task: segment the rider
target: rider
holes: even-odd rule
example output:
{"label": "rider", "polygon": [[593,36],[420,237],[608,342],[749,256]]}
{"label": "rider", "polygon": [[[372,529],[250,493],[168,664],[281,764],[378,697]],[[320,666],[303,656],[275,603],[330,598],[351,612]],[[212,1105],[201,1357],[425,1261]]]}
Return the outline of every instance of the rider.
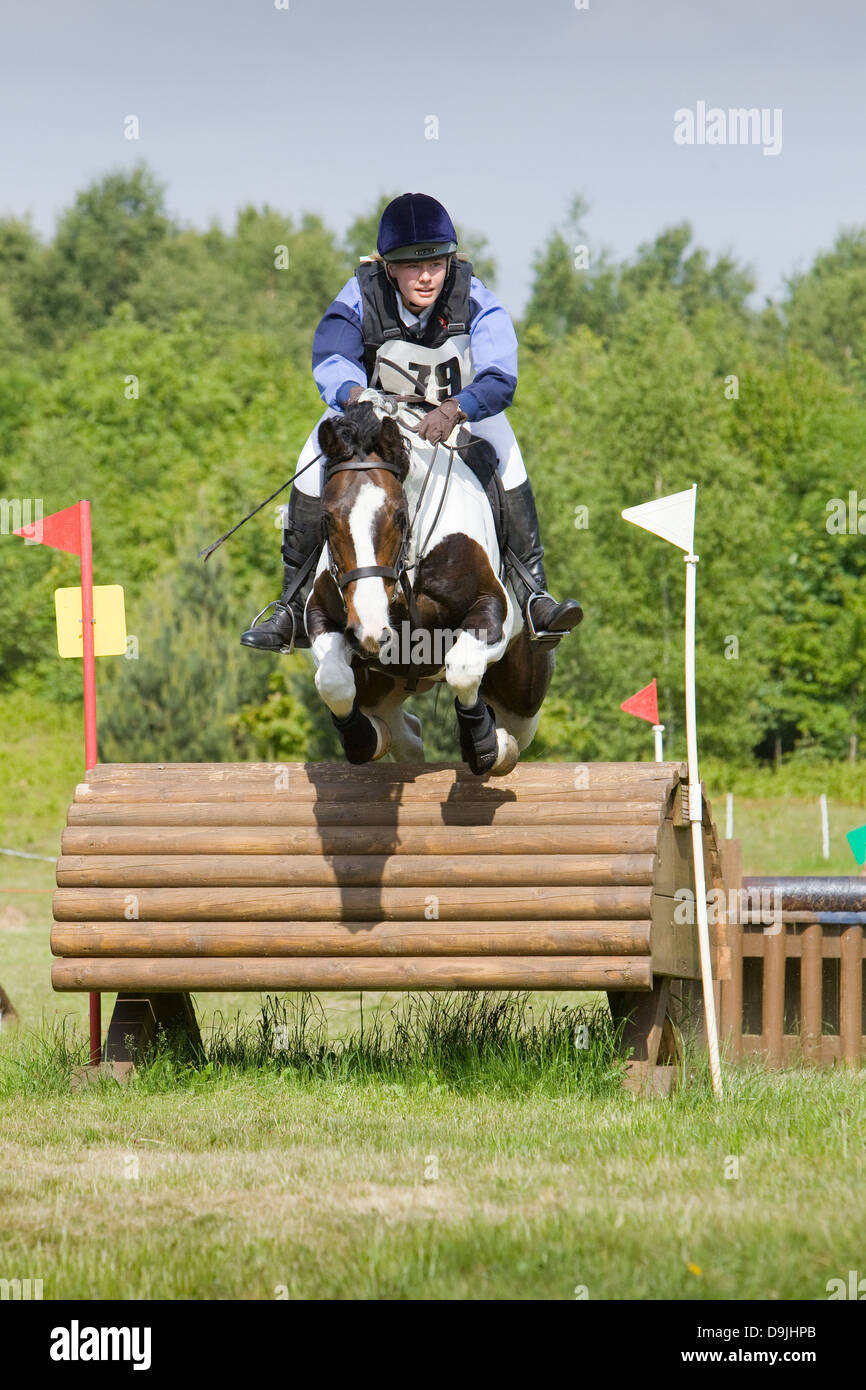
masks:
{"label": "rider", "polygon": [[[318,454],[318,427],[324,419],[342,413],[369,385],[392,393],[422,392],[434,407],[418,423],[417,434],[432,444],[447,440],[460,422],[494,446],[507,504],[508,545],[521,565],[508,564],[509,577],[531,636],[553,642],[573,629],[583,618],[581,606],[574,598],[559,603],[547,592],[537,514],[531,484],[505,410],[512,402],[517,380],[517,340],[509,313],[472,271],[470,262],[456,259],[457,235],[448,212],[436,199],[421,193],[406,193],[389,202],[381,216],[377,240],[378,256],[365,258],[321,319],[313,342],[313,374],[328,408],[307,440],[298,462],[299,471]],[[308,467],[292,487],[283,537],[284,589],[271,617],[241,634],[242,645],[272,651],[310,644],[304,630],[304,607],[316,567],[311,558],[322,546],[321,465]],[[312,565],[299,577],[306,560]]]}

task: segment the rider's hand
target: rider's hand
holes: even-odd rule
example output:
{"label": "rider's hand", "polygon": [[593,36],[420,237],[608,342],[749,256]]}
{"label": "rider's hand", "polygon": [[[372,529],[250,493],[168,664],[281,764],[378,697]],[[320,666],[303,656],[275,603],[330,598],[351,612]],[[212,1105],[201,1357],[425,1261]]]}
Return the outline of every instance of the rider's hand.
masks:
{"label": "rider's hand", "polygon": [[343,408],[344,410],[353,405],[366,388],[356,384],[351,387],[349,391]]}
{"label": "rider's hand", "polygon": [[432,444],[438,444],[441,440],[449,437],[456,425],[467,418],[456,399],[450,398],[433,410],[427,413],[417,426],[417,433],[419,437]]}

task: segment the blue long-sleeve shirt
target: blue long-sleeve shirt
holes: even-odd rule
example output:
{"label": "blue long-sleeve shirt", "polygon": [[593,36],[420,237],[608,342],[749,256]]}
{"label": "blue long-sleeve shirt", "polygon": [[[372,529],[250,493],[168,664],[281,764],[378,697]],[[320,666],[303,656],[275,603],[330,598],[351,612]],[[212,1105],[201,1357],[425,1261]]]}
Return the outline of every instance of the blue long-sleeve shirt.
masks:
{"label": "blue long-sleeve shirt", "polygon": [[[473,275],[470,281],[469,333],[475,378],[455,396],[469,421],[478,421],[501,412],[512,403],[517,381],[517,339],[509,313],[480,280]],[[342,408],[352,385],[368,386],[364,364],[363,307],[359,283],[355,275],[345,284],[322,318],[314,335],[312,361],[314,377],[323,400],[333,408]]]}

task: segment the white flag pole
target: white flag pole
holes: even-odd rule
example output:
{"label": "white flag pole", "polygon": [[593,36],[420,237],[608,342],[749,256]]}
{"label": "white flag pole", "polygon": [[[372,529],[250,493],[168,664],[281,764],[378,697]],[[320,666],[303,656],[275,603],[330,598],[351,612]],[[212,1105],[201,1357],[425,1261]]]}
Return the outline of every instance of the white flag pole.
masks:
{"label": "white flag pole", "polygon": [[655,762],[664,762],[663,747],[663,734],[665,727],[663,724],[654,724],[652,727],[654,735],[655,749]]}
{"label": "white flag pole", "polygon": [[676,545],[685,551],[686,575],[685,636],[685,687],[688,776],[688,817],[691,828],[699,947],[710,1067],[714,1094],[718,1100],[723,1097],[709,935],[702,837],[703,810],[697,751],[695,664],[696,569],[699,557],[693,553],[697,484],[689,489],[623,510],[624,518]]}
{"label": "white flag pole", "polygon": [[696,568],[699,557],[691,552],[684,556],[686,567],[685,652],[685,684],[688,777],[688,812],[691,825],[699,947],[710,1066],[714,1094],[719,1101],[723,1098],[718,1035],[709,935],[703,849],[703,826],[702,789],[699,776],[697,745],[695,662]]}

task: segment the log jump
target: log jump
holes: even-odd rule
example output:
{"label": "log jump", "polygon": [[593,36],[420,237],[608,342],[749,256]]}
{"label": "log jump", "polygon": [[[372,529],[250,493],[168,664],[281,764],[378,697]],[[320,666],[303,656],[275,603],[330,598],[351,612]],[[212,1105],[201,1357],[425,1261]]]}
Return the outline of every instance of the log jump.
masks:
{"label": "log jump", "polygon": [[[502,778],[480,780],[461,765],[217,764],[96,765],[76,790],[61,841],[51,941],[55,990],[119,992],[106,1046],[106,1060],[128,1060],[122,1037],[147,1038],[161,1022],[196,1031],[190,995],[199,991],[390,990],[606,990],[638,1073],[672,1072],[677,1048],[670,1013],[670,983],[700,978],[696,926],[676,912],[675,892],[693,887],[690,836],[682,811],[685,764],[525,764]],[[705,870],[708,887],[722,883],[715,828],[705,807]]]}

